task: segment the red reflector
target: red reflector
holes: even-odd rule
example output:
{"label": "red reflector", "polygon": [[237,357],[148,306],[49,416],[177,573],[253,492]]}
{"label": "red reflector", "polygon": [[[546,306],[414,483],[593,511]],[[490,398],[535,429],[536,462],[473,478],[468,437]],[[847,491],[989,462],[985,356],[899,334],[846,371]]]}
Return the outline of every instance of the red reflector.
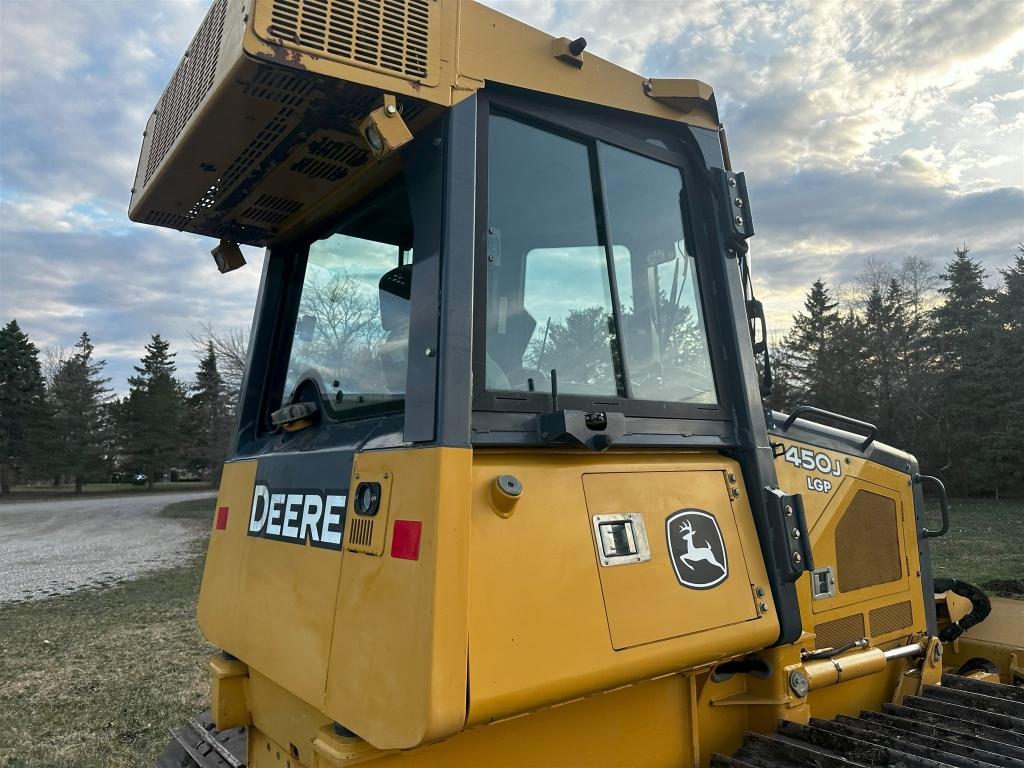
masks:
{"label": "red reflector", "polygon": [[418,561],[422,526],[422,521],[396,520],[394,524],[391,551],[391,557],[396,558]]}
{"label": "red reflector", "polygon": [[229,510],[229,508],[225,506],[217,508],[215,527],[219,530],[223,530],[226,528]]}

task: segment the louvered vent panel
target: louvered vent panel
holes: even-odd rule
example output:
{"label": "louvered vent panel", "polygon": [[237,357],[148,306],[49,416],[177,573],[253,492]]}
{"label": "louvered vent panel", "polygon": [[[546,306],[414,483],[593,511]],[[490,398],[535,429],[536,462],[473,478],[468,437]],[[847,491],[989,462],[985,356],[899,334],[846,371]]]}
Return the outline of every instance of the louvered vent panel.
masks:
{"label": "louvered vent panel", "polygon": [[303,206],[301,202],[273,195],[263,194],[241,214],[241,218],[264,224],[275,225],[281,222],[289,215],[296,212]]}
{"label": "louvered vent panel", "polygon": [[217,0],[211,7],[156,106],[152,138],[144,176],[144,183],[148,184],[150,179],[190,118],[207,94],[215,81],[227,0]]}
{"label": "louvered vent panel", "polygon": [[351,168],[363,165],[369,158],[369,152],[362,146],[349,141],[324,138],[310,143],[307,156],[300,159],[290,168],[310,178],[328,181],[336,181],[345,177]]}
{"label": "louvered vent panel", "polygon": [[298,47],[330,58],[412,79],[422,79],[428,76],[430,55],[437,5],[435,0],[272,0],[268,30],[269,35]]}
{"label": "louvered vent panel", "polygon": [[145,218],[145,223],[165,227],[181,230],[187,225],[189,221],[188,217],[178,213],[163,211],[150,211]]}
{"label": "louvered vent panel", "polygon": [[349,538],[349,544],[351,548],[364,551],[371,547],[373,538],[374,520],[371,518],[364,518],[353,516],[349,522],[350,529]]}
{"label": "louvered vent panel", "polygon": [[909,629],[913,622],[912,606],[910,600],[895,604],[874,609],[869,612],[869,623],[872,636],[878,636],[903,629]]}
{"label": "louvered vent panel", "polygon": [[269,67],[260,67],[253,78],[245,87],[245,91],[248,95],[290,106],[299,106],[317,83],[316,79],[307,76],[292,74],[285,70]]}
{"label": "louvered vent panel", "polygon": [[863,613],[856,613],[845,617],[817,624],[814,629],[816,636],[816,648],[836,647],[866,637]]}
{"label": "louvered vent panel", "polygon": [[292,127],[293,122],[292,117],[295,110],[291,107],[282,107],[278,114],[263,127],[260,132],[233,161],[218,182],[218,188],[221,193],[226,193],[253,170],[277,144],[286,130]]}

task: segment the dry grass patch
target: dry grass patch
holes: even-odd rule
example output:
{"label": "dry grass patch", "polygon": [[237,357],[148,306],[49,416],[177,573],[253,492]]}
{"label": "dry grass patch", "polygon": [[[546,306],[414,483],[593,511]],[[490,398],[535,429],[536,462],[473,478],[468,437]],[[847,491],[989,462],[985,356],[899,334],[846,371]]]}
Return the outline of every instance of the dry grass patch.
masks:
{"label": "dry grass patch", "polygon": [[[200,635],[195,619],[195,605],[202,572],[202,557],[198,552],[192,560],[172,569],[155,572],[101,591],[85,591],[36,602],[0,605],[0,765],[10,768],[57,766],[64,768],[125,768],[149,765],[168,740],[167,728],[205,708],[209,689],[205,661],[213,650]],[[213,499],[172,505],[165,513],[207,521],[211,518]]]}

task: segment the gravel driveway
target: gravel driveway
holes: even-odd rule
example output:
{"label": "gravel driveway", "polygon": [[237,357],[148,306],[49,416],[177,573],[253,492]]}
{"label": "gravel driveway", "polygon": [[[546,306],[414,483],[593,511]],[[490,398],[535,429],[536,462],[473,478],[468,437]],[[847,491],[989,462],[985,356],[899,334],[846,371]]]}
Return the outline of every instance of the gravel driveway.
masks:
{"label": "gravel driveway", "polygon": [[151,494],[115,497],[21,502],[0,505],[0,601],[35,600],[84,588],[103,586],[152,570],[175,565],[191,556],[191,543],[206,531],[192,521],[159,517],[158,512],[167,505],[175,502],[214,496],[214,491]]}

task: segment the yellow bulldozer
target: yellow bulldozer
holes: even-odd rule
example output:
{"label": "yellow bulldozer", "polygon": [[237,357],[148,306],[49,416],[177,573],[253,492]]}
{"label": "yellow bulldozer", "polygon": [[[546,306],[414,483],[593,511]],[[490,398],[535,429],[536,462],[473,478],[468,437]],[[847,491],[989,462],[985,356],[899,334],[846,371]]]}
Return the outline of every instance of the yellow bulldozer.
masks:
{"label": "yellow bulldozer", "polygon": [[[783,414],[764,410],[764,315],[750,288],[747,242],[754,230],[744,174],[733,171],[712,88],[699,80],[643,78],[588,53],[584,38],[553,37],[469,0],[215,0],[147,124],[129,214],[135,221],[213,237],[216,266],[226,273],[246,263],[238,245],[267,246],[236,425],[213,519],[198,609],[201,631],[221,651],[210,660],[210,710],[175,728],[159,767],[340,768],[344,766],[671,766],[1024,765],[1024,609],[959,582],[932,580],[926,540],[949,527],[944,490],[906,453],[878,442],[873,426],[808,406]],[[932,485],[942,504],[943,523],[925,521],[924,489]]]}

